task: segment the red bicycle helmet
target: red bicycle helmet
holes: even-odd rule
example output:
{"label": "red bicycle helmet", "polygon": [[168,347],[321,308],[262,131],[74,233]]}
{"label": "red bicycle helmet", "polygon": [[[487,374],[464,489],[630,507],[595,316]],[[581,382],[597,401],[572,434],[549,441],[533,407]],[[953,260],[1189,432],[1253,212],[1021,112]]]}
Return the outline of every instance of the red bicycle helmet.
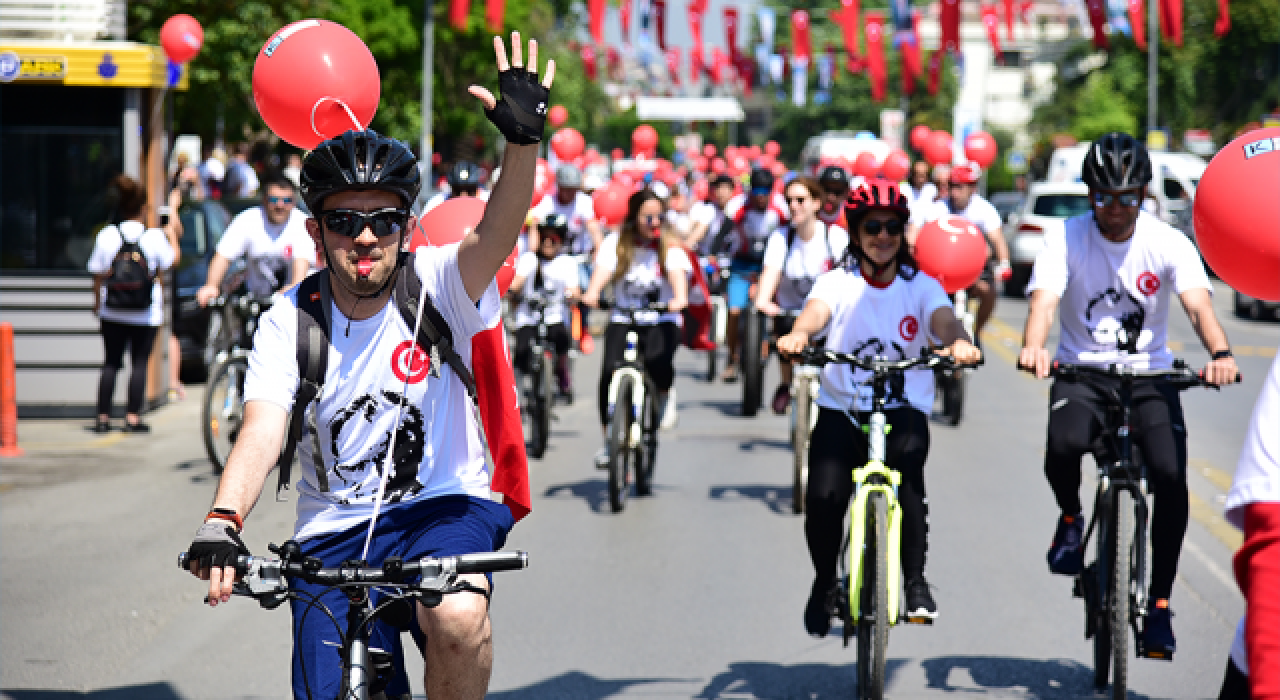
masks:
{"label": "red bicycle helmet", "polygon": [[868,211],[874,209],[880,209],[892,211],[897,214],[905,221],[910,215],[909,202],[899,189],[897,184],[882,178],[868,179],[851,190],[845,204],[846,220],[852,224]]}

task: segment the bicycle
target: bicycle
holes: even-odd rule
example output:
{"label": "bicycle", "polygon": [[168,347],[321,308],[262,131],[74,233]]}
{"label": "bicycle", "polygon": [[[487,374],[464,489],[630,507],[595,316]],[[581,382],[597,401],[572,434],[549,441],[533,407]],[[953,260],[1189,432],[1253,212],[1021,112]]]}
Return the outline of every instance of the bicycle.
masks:
{"label": "bicycle", "polygon": [[719,347],[723,347],[726,341],[728,308],[725,293],[729,272],[729,260],[727,256],[702,256],[699,261],[707,272],[707,279],[710,293],[711,315],[710,329],[711,339],[715,347],[707,352],[708,367],[707,372],[707,382],[714,382],[716,378]]}
{"label": "bicycle", "polygon": [[627,315],[629,325],[622,364],[612,374],[607,395],[607,437],[609,497],[612,512],[617,513],[624,509],[631,489],[633,474],[636,496],[650,496],[656,457],[660,406],[656,405],[657,390],[644,368],[644,334],[640,333],[636,318],[638,314],[657,315],[666,311],[666,304],[652,303],[640,308],[619,308],[602,299],[599,308]]}
{"label": "bicycle", "polygon": [[[901,615],[900,593],[902,588],[900,554],[902,512],[897,497],[902,475],[886,464],[886,437],[890,430],[885,413],[887,399],[901,384],[904,372],[913,368],[942,369],[961,367],[951,357],[926,353],[916,358],[894,361],[881,357],[865,358],[855,355],[810,347],[797,358],[804,364],[819,368],[831,363],[848,364],[871,373],[873,409],[867,423],[860,428],[869,436],[868,463],[853,471],[854,493],[849,512],[849,530],[831,606],[843,622],[843,642],[847,647],[851,637],[857,636],[858,697],[878,700],[884,697],[885,667],[889,628],[897,624]],[[933,624],[929,617],[908,617],[905,622],[915,624]]]}
{"label": "bicycle", "polygon": [[527,372],[519,372],[522,402],[522,414],[528,418],[530,426],[530,436],[529,455],[540,460],[545,453],[549,438],[556,393],[554,378],[555,357],[552,346],[548,338],[548,327],[544,318],[544,310],[553,303],[542,293],[524,296],[524,301],[538,320],[536,334],[530,346]]}
{"label": "bicycle", "polygon": [[769,358],[769,354],[766,344],[766,327],[767,317],[751,302],[743,312],[741,332],[740,363],[743,391],[741,412],[743,416],[754,417],[762,404],[764,370]]}
{"label": "bicycle", "polygon": [[1085,374],[1120,380],[1118,389],[1110,395],[1111,403],[1101,440],[1109,441],[1114,459],[1098,459],[1098,483],[1093,512],[1080,546],[1086,550],[1094,531],[1098,531],[1097,556],[1073,581],[1073,596],[1084,599],[1086,611],[1085,638],[1094,640],[1094,689],[1104,691],[1111,677],[1112,698],[1123,699],[1127,693],[1128,627],[1134,629],[1136,657],[1166,659],[1160,653],[1142,648],[1143,628],[1147,612],[1146,572],[1147,558],[1148,487],[1145,466],[1134,455],[1131,433],[1131,401],[1135,379],[1165,379],[1180,391],[1199,386],[1217,389],[1179,358],[1171,369],[1141,370],[1114,364],[1106,368],[1054,362],[1050,375],[1057,379],[1075,380]]}
{"label": "bicycle", "polygon": [[[968,368],[951,371],[935,371],[935,382],[941,405],[941,415],[949,426],[958,426],[962,420],[964,399],[966,391]],[[969,337],[977,341],[974,334],[976,317],[970,308],[967,290],[960,289],[953,296],[954,306],[958,317]]]}
{"label": "bicycle", "polygon": [[793,513],[803,514],[808,481],[808,457],[809,439],[817,420],[816,399],[820,389],[820,367],[804,364],[797,360],[793,365],[791,391],[791,438],[793,453]]}
{"label": "bicycle", "polygon": [[[223,295],[209,304],[212,309],[211,324],[223,328],[239,327],[239,332],[230,336],[229,345],[217,351],[209,374],[202,411],[202,430],[206,451],[212,465],[214,474],[221,474],[239,433],[244,416],[243,395],[244,380],[248,372],[248,359],[259,318],[272,304],[270,297],[255,297],[251,295],[239,295],[229,298]],[[211,335],[209,341],[214,342],[215,336]]]}
{"label": "bicycle", "polygon": [[[290,589],[289,578],[341,590],[347,596],[348,608],[345,634],[330,611],[316,598],[308,599],[305,615],[316,609],[328,615],[338,629],[342,652],[343,674],[341,700],[408,700],[408,696],[390,698],[383,692],[397,672],[391,652],[369,647],[373,623],[378,617],[407,616],[413,613],[403,607],[414,600],[430,608],[438,605],[445,595],[461,592],[480,592],[479,588],[457,578],[461,574],[520,570],[528,567],[528,554],[522,551],[467,554],[454,557],[428,558],[407,562],[397,557],[386,560],[381,567],[367,567],[364,561],[351,561],[334,568],[321,568],[319,560],[303,556],[300,545],[291,540],[280,546],[273,544],[268,548],[281,559],[246,556],[238,556],[237,569],[240,578],[234,585],[233,594],[254,598],[263,609],[274,610],[289,599],[302,599],[303,594]],[[179,554],[179,567],[189,571],[189,561],[186,551]],[[370,592],[374,587],[386,598],[374,606]],[[312,697],[303,658],[302,675],[307,697]]]}

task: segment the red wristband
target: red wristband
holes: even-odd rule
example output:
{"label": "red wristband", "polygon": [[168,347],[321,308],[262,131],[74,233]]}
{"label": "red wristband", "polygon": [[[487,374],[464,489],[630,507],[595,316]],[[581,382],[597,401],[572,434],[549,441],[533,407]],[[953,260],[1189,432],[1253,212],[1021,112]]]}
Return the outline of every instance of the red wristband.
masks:
{"label": "red wristband", "polygon": [[243,531],[243,518],[233,510],[227,509],[215,508],[209,512],[206,517],[206,521],[213,519],[221,519],[230,522],[235,525],[238,531]]}

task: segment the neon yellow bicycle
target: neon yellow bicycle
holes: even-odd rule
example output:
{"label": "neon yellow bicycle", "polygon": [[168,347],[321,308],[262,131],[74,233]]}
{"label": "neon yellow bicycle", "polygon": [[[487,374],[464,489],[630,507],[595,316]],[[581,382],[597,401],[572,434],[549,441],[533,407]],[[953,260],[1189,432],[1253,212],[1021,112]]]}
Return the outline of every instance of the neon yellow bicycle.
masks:
{"label": "neon yellow bicycle", "polygon": [[[854,493],[850,506],[847,544],[829,606],[843,622],[844,645],[857,636],[858,697],[879,700],[884,697],[885,669],[889,628],[900,621],[902,585],[900,553],[902,514],[897,495],[902,475],[886,463],[886,437],[890,431],[885,412],[888,397],[899,392],[906,371],[915,368],[946,370],[960,367],[948,356],[925,354],[917,358],[895,361],[880,357],[866,358],[846,353],[808,348],[798,357],[802,364],[819,367],[834,363],[848,364],[871,373],[870,383],[873,393],[873,409],[867,422],[859,427],[868,435],[868,463],[853,471]],[[929,617],[906,617],[906,623],[933,624]]]}

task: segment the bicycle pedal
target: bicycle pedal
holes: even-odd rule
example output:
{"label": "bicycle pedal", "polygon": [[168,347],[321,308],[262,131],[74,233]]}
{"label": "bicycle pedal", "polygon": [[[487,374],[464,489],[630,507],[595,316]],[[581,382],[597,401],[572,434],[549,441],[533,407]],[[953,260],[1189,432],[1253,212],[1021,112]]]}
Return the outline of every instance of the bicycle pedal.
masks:
{"label": "bicycle pedal", "polygon": [[934,624],[934,620],[932,617],[924,616],[906,616],[904,619],[907,624],[924,625],[930,626]]}

